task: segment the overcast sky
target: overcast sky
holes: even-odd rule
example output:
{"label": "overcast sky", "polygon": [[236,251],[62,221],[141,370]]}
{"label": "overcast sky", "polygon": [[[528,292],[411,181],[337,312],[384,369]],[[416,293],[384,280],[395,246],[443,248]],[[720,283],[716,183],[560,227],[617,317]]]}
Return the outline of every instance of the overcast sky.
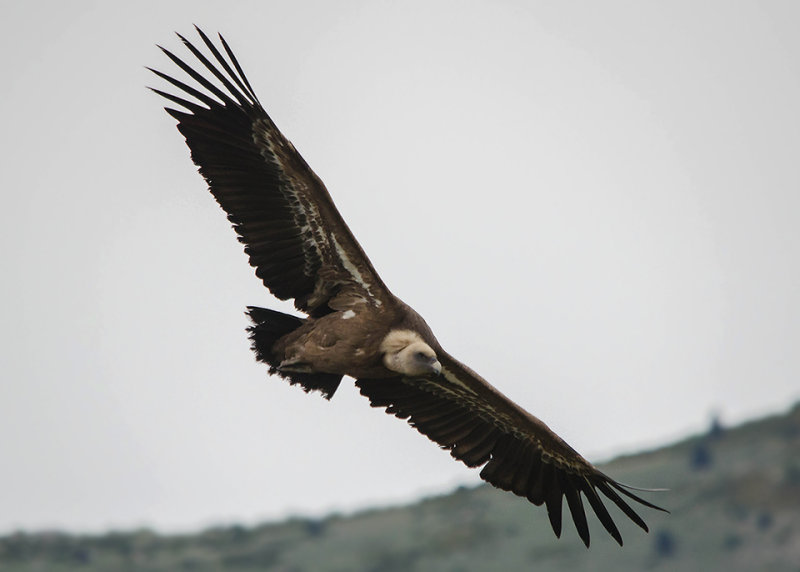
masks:
{"label": "overcast sky", "polygon": [[250,353],[243,310],[249,304],[285,309],[257,281],[223,214],[209,195],[160,99],[143,86],[164,86],[142,66],[176,71],[154,44],[184,53],[173,31],[192,36],[192,23],[226,35],[268,112],[326,183],[343,215],[391,289],[423,315],[447,349],[537,416],[595,462],[704,430],[715,411],[727,424],[785,409],[800,396],[800,40],[797,2],[230,2],[65,2],[3,2],[0,8],[3,126],[0,130],[3,262],[0,373],[0,531],[54,527],[85,531],[145,526],[177,530],[406,501],[479,479],[402,422],[370,408],[348,380],[330,403],[268,376]]}

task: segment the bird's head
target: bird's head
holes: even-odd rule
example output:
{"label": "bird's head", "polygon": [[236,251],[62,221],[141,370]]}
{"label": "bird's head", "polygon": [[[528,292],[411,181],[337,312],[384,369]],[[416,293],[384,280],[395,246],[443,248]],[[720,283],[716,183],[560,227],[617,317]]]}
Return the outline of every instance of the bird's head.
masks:
{"label": "bird's head", "polygon": [[383,355],[383,363],[389,369],[407,376],[416,376],[439,375],[441,371],[441,365],[433,349],[415,332],[408,330],[393,330],[384,339],[381,345],[381,351]]}

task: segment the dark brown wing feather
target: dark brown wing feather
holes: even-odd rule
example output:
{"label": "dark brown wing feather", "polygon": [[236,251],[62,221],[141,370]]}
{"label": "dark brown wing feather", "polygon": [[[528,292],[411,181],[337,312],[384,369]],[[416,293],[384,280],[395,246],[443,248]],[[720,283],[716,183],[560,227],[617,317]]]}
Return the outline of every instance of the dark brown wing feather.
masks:
{"label": "dark brown wing feather", "polygon": [[183,92],[181,97],[159,90],[154,91],[186,110],[166,109],[178,122],[178,128],[186,139],[193,160],[206,180],[213,195],[228,215],[258,276],[274,295],[281,299],[294,299],[297,308],[313,315],[325,314],[333,307],[340,309],[360,298],[377,304],[388,299],[389,293],[337,210],[326,188],[287,139],[280,132],[262,107],[227,43],[220,37],[227,60],[202,31],[198,29],[201,39],[212,55],[208,58],[182,36],[183,43],[207,72],[208,78],[162,47],[162,51],[198,85],[197,89],[157,70],[150,70]]}
{"label": "dark brown wing feather", "polygon": [[629,518],[647,532],[647,526],[619,493],[647,507],[663,510],[636,495],[595,468],[537,418],[529,414],[499,392],[474,372],[444,352],[437,352],[443,368],[441,377],[432,378],[358,379],[356,384],[374,407],[384,407],[387,412],[406,420],[420,432],[450,451],[451,455],[471,467],[483,466],[480,475],[482,479],[497,487],[523,497],[537,505],[545,504],[555,536],[561,536],[562,502],[565,497],[579,536],[589,546],[589,531],[582,499],[585,498],[607,531],[621,546],[622,538],[599,495],[598,491],[619,507]]}

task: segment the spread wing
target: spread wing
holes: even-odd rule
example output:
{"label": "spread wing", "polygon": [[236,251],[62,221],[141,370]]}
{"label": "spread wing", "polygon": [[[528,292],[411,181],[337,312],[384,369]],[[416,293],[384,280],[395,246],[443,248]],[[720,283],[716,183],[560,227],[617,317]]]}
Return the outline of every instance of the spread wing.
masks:
{"label": "spread wing", "polygon": [[386,301],[390,294],[337,210],[325,186],[265,112],[227,43],[219,36],[227,59],[202,31],[196,29],[211,55],[210,59],[179,34],[182,41],[204,69],[203,75],[166,49],[160,49],[197,84],[198,89],[156,70],[150,70],[182,92],[180,97],[160,90],[153,90],[184,110],[165,108],[178,122],[178,129],[184,135],[193,159],[213,195],[227,214],[258,276],[272,293],[280,299],[294,299],[296,308],[312,315],[320,315],[364,301],[378,305]]}
{"label": "spread wing", "polygon": [[648,531],[647,525],[623,497],[658,510],[664,510],[635,495],[625,486],[608,477],[581,456],[541,421],[521,408],[468,368],[444,352],[438,351],[437,355],[442,365],[442,373],[439,377],[423,378],[360,379],[355,382],[374,407],[384,407],[387,412],[407,421],[419,431],[449,451],[452,456],[470,467],[483,466],[480,477],[494,486],[526,498],[536,505],[545,504],[551,525],[556,535],[560,537],[562,520],[562,502],[564,497],[579,535],[588,548],[590,540],[584,505],[582,499],[586,499],[604,527],[621,546],[621,535],[600,497],[600,492],[643,530]]}

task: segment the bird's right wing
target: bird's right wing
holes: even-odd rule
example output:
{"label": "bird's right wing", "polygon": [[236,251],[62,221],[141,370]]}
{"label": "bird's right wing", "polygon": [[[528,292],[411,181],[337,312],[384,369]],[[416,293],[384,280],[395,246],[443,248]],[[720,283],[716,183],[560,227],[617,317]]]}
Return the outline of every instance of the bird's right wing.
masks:
{"label": "bird's right wing", "polygon": [[436,352],[443,367],[441,376],[421,378],[359,379],[356,384],[374,407],[384,407],[387,412],[407,421],[420,432],[449,451],[452,456],[470,467],[483,466],[480,475],[482,479],[499,488],[526,498],[536,505],[545,504],[555,536],[561,536],[562,499],[565,498],[580,538],[589,546],[589,533],[582,497],[586,499],[607,531],[621,546],[622,538],[598,492],[616,505],[634,522],[647,532],[647,525],[622,496],[651,508],[665,510],[643,499],[593,466],[541,421],[514,403],[474,372],[444,352]]}

